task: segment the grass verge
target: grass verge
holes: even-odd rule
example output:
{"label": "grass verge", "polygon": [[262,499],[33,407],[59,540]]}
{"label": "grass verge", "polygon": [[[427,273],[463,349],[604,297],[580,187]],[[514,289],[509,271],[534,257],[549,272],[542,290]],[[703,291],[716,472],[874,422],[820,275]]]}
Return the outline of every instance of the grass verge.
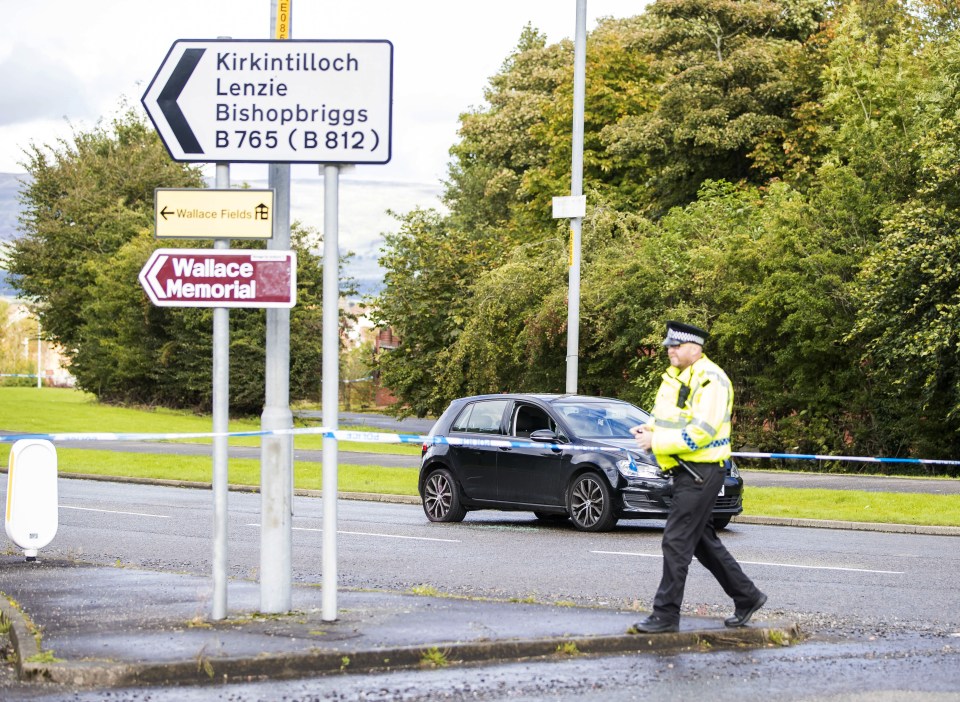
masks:
{"label": "grass verge", "polygon": [[884,523],[937,526],[960,526],[960,495],[945,495],[794,488],[748,487],[744,491],[744,514],[788,518],[832,520],[851,522]]}
{"label": "grass verge", "polygon": [[[210,456],[175,456],[159,454],[124,453],[109,451],[78,449],[57,449],[58,469],[61,475],[84,474],[210,483],[212,479],[212,462]],[[376,493],[398,495],[416,495],[418,468],[385,468],[380,466],[339,464],[338,469],[338,489],[343,492]],[[228,466],[228,482],[232,484],[259,486],[261,462],[257,459],[230,459]],[[294,461],[294,486],[299,489],[322,489],[322,477],[320,464],[312,462]]]}
{"label": "grass verge", "polygon": [[[129,433],[208,433],[212,431],[212,418],[208,415],[198,415],[186,411],[161,408],[134,408],[103,405],[91,394],[64,388],[50,388],[0,387],[0,429],[22,433],[71,433],[94,432]],[[384,454],[420,455],[420,445],[342,441],[340,451],[359,451]],[[323,435],[302,434],[294,437],[295,449],[322,449]],[[230,419],[228,429],[232,432],[258,431],[261,427],[259,418]],[[260,446],[260,437],[230,437],[229,444],[233,446]],[[182,442],[209,444],[212,439],[186,439]],[[371,428],[343,426],[343,429],[371,432]],[[298,428],[319,425],[296,422]]]}

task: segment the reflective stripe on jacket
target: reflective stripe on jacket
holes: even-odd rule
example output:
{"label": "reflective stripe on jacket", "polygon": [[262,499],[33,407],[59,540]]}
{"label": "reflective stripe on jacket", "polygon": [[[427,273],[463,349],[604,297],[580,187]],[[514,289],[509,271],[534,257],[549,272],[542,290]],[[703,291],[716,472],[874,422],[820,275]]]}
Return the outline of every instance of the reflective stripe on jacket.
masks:
{"label": "reflective stripe on jacket", "polygon": [[664,373],[653,410],[652,450],[661,468],[667,470],[677,465],[675,457],[694,462],[719,462],[731,457],[730,437],[733,400],[732,385],[723,370],[704,355],[693,364],[681,371],[672,366]]}

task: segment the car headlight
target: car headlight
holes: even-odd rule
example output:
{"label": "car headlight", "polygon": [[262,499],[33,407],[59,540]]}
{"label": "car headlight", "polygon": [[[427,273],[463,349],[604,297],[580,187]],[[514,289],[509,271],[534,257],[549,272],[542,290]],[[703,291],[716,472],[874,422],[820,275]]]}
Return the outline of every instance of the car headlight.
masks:
{"label": "car headlight", "polygon": [[656,467],[648,464],[631,459],[622,459],[617,461],[616,466],[621,475],[627,478],[654,478],[658,477],[658,471]]}
{"label": "car headlight", "polygon": [[740,479],[740,472],[736,464],[731,461],[730,464],[730,476],[736,479]]}

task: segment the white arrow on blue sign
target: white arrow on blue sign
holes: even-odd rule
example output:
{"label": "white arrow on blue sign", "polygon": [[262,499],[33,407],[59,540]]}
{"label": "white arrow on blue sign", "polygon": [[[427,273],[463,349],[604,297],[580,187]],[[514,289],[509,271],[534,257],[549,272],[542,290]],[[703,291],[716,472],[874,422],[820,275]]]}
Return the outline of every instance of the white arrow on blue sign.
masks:
{"label": "white arrow on blue sign", "polygon": [[300,163],[384,164],[390,160],[392,147],[393,44],[385,40],[342,41],[338,40],[179,40],[174,43],[141,100],[172,158],[178,161]]}

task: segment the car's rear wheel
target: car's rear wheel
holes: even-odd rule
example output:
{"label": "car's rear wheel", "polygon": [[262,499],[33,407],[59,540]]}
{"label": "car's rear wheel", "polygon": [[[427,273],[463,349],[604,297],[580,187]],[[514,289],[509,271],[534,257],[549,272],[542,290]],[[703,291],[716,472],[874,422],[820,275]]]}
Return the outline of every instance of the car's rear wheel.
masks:
{"label": "car's rear wheel", "polygon": [[466,514],[466,510],[462,505],[458,486],[449,470],[442,468],[430,473],[427,477],[424,486],[422,501],[424,511],[428,519],[433,522],[459,522],[463,520]]}
{"label": "car's rear wheel", "polygon": [[586,473],[577,477],[569,488],[567,500],[568,511],[575,527],[579,530],[593,532],[607,531],[613,528],[617,520],[613,508],[611,492],[604,478],[595,473]]}

